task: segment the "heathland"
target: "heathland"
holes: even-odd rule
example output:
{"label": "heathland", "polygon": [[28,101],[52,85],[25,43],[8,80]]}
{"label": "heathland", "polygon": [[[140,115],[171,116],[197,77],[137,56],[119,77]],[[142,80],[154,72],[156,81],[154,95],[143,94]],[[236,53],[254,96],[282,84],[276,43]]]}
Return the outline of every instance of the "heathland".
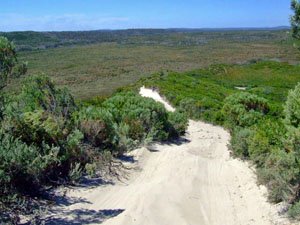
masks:
{"label": "heathland", "polygon": [[[14,33],[7,35],[20,48],[24,45],[32,46],[33,51],[23,51],[19,53],[20,60],[28,61],[28,73],[44,73],[51,77],[58,86],[67,86],[75,97],[86,99],[94,96],[110,94],[119,87],[133,83],[142,77],[146,77],[159,71],[171,71],[182,72],[202,68],[210,65],[223,63],[230,64],[242,64],[251,60],[268,59],[296,64],[299,58],[298,50],[293,47],[293,40],[287,30],[237,30],[233,31],[219,30],[204,31],[200,30],[128,30],[130,31],[100,32],[96,36],[97,32],[67,32],[57,33],[58,39],[73,41],[71,46],[67,47],[63,44],[54,48],[51,44],[48,50],[36,50],[36,46],[40,46],[44,43],[34,36],[42,36],[45,40],[44,33],[22,33],[18,35]],[[80,42],[73,39],[86,40]],[[93,42],[89,45],[81,43]],[[112,38],[106,38],[109,33]],[[17,89],[14,81],[13,86]]]}
{"label": "heathland", "polygon": [[[39,201],[33,201],[34,197],[45,198],[48,189],[57,185],[78,183],[84,177],[100,176],[98,172],[104,170],[118,177],[123,164],[120,160],[126,152],[154,141],[173,141],[186,131],[189,118],[208,122],[225,127],[232,135],[230,146],[233,156],[247,160],[255,166],[259,183],[264,184],[268,189],[269,200],[274,203],[284,202],[285,209],[292,218],[300,218],[300,155],[299,144],[300,108],[299,104],[300,88],[297,84],[300,80],[299,51],[297,44],[286,29],[252,30],[142,30],[87,32],[37,33],[32,32],[3,34],[17,45],[10,51],[3,51],[5,56],[11,56],[19,48],[18,61],[27,61],[29,77],[14,78],[14,72],[26,72],[25,66],[16,68],[17,62],[12,56],[13,63],[3,64],[3,73],[5,78],[10,77],[1,90],[1,107],[0,158],[3,163],[0,167],[1,196],[0,206],[3,210],[2,218],[19,221],[19,214],[35,215],[36,211],[28,210],[42,207]],[[142,85],[156,89],[176,108],[176,112],[167,112],[162,105],[151,100],[138,95],[137,91]],[[9,41],[2,37],[1,42],[4,46],[9,45]]]}

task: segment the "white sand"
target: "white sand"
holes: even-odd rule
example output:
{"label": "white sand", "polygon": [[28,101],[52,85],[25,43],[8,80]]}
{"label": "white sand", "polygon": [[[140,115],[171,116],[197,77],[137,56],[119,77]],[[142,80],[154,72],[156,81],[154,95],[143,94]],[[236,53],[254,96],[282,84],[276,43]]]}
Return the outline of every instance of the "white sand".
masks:
{"label": "white sand", "polygon": [[[114,185],[102,186],[92,189],[82,189],[71,191],[68,196],[83,198],[89,203],[79,203],[63,207],[60,216],[64,217],[69,212],[75,209],[95,210],[124,209],[122,213],[103,222],[104,225],[234,225],[254,225],[289,224],[283,219],[278,217],[276,207],[268,203],[266,199],[266,189],[262,186],[257,186],[255,173],[247,164],[239,160],[231,158],[227,147],[230,137],[229,133],[222,128],[204,123],[190,120],[186,137],[188,141],[179,145],[172,144],[166,145],[158,144],[152,147],[158,151],[151,152],[144,148],[131,152],[139,162],[137,164],[142,170],[133,172],[130,179],[124,184],[119,183]],[[160,97],[158,93],[148,89],[141,88],[141,96],[152,97],[156,100],[161,102],[170,110],[175,110]]]}
{"label": "white sand", "polygon": [[245,91],[247,90],[247,87],[234,87],[238,90]]}
{"label": "white sand", "polygon": [[162,103],[168,111],[174,112],[175,110],[175,108],[173,107],[159,95],[159,93],[154,90],[145,88],[146,87],[141,87],[139,92],[141,96],[151,98],[158,102]]}

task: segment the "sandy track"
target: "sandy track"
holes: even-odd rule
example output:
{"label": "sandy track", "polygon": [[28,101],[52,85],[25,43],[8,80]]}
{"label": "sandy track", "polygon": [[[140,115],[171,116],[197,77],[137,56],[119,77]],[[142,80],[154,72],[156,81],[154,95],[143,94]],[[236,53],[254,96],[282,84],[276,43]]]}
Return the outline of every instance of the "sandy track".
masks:
{"label": "sandy track", "polygon": [[[84,198],[84,201],[60,208],[60,217],[68,217],[70,221],[76,221],[80,223],[98,224],[102,221],[104,225],[228,225],[256,225],[285,224],[284,220],[279,220],[275,207],[266,202],[266,189],[256,185],[256,176],[246,163],[236,159],[231,158],[227,147],[230,137],[229,133],[220,127],[213,126],[205,123],[190,120],[186,135],[180,144],[157,144],[151,147],[152,152],[144,148],[132,152],[141,171],[132,172],[131,178],[124,183],[99,187],[92,189],[84,189],[74,190],[68,193],[69,197]],[[78,215],[69,213],[82,211],[105,212],[111,210],[101,219],[89,220],[88,214],[82,215],[83,218],[78,219]],[[152,98],[163,103],[169,111],[175,110],[164,101],[157,93],[151,90],[142,88],[141,95]]]}

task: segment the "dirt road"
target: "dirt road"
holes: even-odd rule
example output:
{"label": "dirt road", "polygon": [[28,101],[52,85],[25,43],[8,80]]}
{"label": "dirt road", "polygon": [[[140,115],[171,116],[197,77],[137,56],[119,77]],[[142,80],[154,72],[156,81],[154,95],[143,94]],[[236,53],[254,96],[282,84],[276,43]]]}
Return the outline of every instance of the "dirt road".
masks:
{"label": "dirt road", "polygon": [[[116,225],[252,225],[286,224],[284,219],[279,219],[276,208],[266,201],[266,191],[264,187],[257,186],[255,174],[246,163],[230,157],[230,153],[227,147],[230,137],[229,133],[222,128],[204,123],[191,120],[185,137],[178,144],[157,144],[151,147],[152,151],[142,148],[131,153],[138,162],[134,162],[141,170],[133,173],[130,178],[124,183],[100,186],[92,189],[82,188],[68,192],[69,197],[85,200],[62,207],[59,211],[61,221],[68,221],[72,224],[95,224]],[[163,103],[169,111],[175,110],[155,92],[149,89],[141,88],[140,94],[146,97],[151,97]]]}

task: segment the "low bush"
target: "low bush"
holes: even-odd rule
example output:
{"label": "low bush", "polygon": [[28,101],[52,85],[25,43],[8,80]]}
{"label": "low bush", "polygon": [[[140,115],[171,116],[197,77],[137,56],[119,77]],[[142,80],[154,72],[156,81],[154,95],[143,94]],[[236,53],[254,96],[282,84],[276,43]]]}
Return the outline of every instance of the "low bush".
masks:
{"label": "low bush", "polygon": [[300,220],[300,201],[298,202],[291,207],[288,212],[289,216],[294,219]]}
{"label": "low bush", "polygon": [[0,169],[6,177],[2,176],[0,183],[2,187],[8,189],[10,194],[16,193],[19,194],[25,192],[38,193],[44,184],[56,184],[69,179],[69,171],[74,163],[84,163],[85,157],[80,146],[83,135],[76,127],[72,119],[72,115],[77,108],[71,95],[65,90],[57,89],[51,81],[46,76],[35,76],[26,79],[22,92],[17,96],[10,99],[4,110],[4,116],[1,124],[2,128],[1,139],[1,147],[0,156],[2,164]]}
{"label": "low bush", "polygon": [[27,193],[35,194],[39,192],[41,187],[41,181],[47,178],[49,174],[48,171],[59,164],[58,154],[59,148],[51,147],[44,145],[43,151],[34,146],[33,145],[29,146],[17,139],[8,134],[7,134],[2,131],[0,133],[0,158],[1,162],[0,169],[0,191],[1,195],[9,195],[13,193]]}
{"label": "low bush", "polygon": [[249,143],[249,147],[248,151],[249,153],[250,159],[254,161],[258,167],[259,167],[263,166],[264,162],[271,152],[271,146],[270,146],[268,137],[266,137],[264,131],[260,130],[257,130],[252,133],[254,134],[250,136],[248,141]]}
{"label": "low bush", "polygon": [[101,150],[110,150],[113,154],[118,155],[122,154],[126,151],[132,149],[142,143],[152,141],[161,141],[176,137],[183,134],[187,127],[187,117],[182,113],[168,113],[162,104],[156,102],[149,98],[144,98],[137,94],[128,91],[126,92],[120,92],[109,98],[105,101],[101,103],[101,106],[92,106],[84,107],[78,112],[74,114],[74,118],[80,129],[83,133],[86,141]]}
{"label": "low bush", "polygon": [[288,95],[287,100],[285,104],[284,110],[285,116],[285,121],[287,125],[295,128],[299,128],[300,124],[300,100],[299,102],[300,96],[300,83],[294,88],[296,89],[290,90],[290,91]]}
{"label": "low bush", "polygon": [[120,156],[126,152],[126,151],[131,150],[135,147],[137,147],[141,140],[134,140],[133,137],[130,136],[130,132],[131,128],[127,123],[123,122],[122,122],[118,124],[115,124],[115,128],[117,136],[117,140],[115,148],[118,156]]}
{"label": "low bush", "polygon": [[183,112],[187,114],[190,118],[194,118],[196,117],[200,118],[201,112],[202,114],[205,110],[205,109],[201,104],[200,102],[195,100],[191,98],[184,98],[186,99],[182,99],[179,104],[178,109],[179,112]]}
{"label": "low bush", "polygon": [[231,150],[235,156],[240,157],[244,159],[247,159],[249,156],[249,138],[252,134],[252,132],[250,129],[246,128],[237,128],[233,130],[232,135],[230,142],[230,146]]}
{"label": "low bush", "polygon": [[253,125],[259,121],[265,115],[269,112],[269,105],[266,99],[257,96],[246,92],[241,92],[243,93],[238,93],[231,95],[224,100],[224,105],[222,109],[223,114],[226,119],[226,125],[233,129],[236,126],[244,127],[248,127]]}
{"label": "low bush", "polygon": [[111,113],[107,109],[93,106],[83,108],[79,111],[74,114],[74,118],[79,128],[84,135],[85,141],[93,145],[104,149],[107,148],[111,148],[115,145],[116,139],[116,132],[114,126],[114,119]]}
{"label": "low bush", "polygon": [[29,144],[33,143],[40,145],[44,142],[49,145],[62,146],[66,145],[66,141],[68,137],[76,128],[71,115],[78,109],[71,94],[66,89],[57,89],[51,81],[50,79],[43,75],[41,76],[37,76],[29,77],[24,83],[22,91],[12,102],[6,111],[7,119],[10,123],[10,127],[12,128],[11,133],[17,137],[19,137],[25,142]]}
{"label": "low bush", "polygon": [[295,88],[295,89],[290,91],[285,105],[284,108],[285,116],[285,120],[284,120],[286,127],[288,131],[286,141],[286,146],[288,151],[293,152],[300,158],[300,105],[299,101],[300,93],[300,84],[298,84]]}
{"label": "low bush", "polygon": [[149,98],[144,98],[132,92],[127,92],[123,93],[119,93],[114,96],[103,103],[103,106],[109,110],[112,114],[115,122],[119,125],[121,122],[125,122],[127,124],[134,124],[133,128],[139,128],[135,130],[129,129],[129,134],[130,134],[136,137],[141,137],[141,140],[146,139],[157,141],[167,140],[169,136],[168,131],[168,114],[166,110],[162,104],[158,103],[153,100]]}
{"label": "low bush", "polygon": [[20,77],[21,75],[25,75],[27,71],[27,63],[24,62],[20,64],[18,64],[17,54],[15,45],[6,38],[1,36],[0,37],[0,90],[1,90],[7,85],[7,81],[12,77]]}
{"label": "low bush", "polygon": [[175,138],[185,134],[188,124],[188,118],[185,113],[180,113],[176,111],[177,112],[168,113],[168,120],[170,124],[169,135],[169,137],[175,137]]}
{"label": "low bush", "polygon": [[281,149],[272,149],[271,153],[266,159],[264,165],[258,169],[259,180],[263,183],[266,184],[269,189],[269,199],[274,202],[282,202],[280,201],[294,202],[297,195],[297,183],[299,179],[299,168],[300,170],[299,164],[296,159],[295,154],[285,152]]}

